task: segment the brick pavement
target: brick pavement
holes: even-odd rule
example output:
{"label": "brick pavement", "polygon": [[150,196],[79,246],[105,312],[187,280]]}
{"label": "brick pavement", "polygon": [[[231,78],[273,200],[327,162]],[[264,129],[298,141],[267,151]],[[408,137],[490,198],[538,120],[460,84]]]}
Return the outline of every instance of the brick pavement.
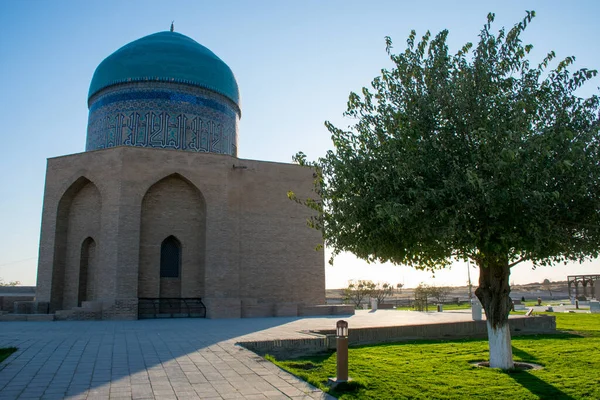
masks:
{"label": "brick pavement", "polygon": [[[0,347],[14,346],[20,349],[0,365],[0,396],[2,400],[21,399],[192,399],[332,399],[328,395],[273,365],[250,351],[235,345],[239,340],[277,339],[308,337],[300,330],[333,328],[338,317],[317,318],[268,318],[213,320],[197,319],[173,319],[130,321],[9,322],[0,323]],[[416,313],[380,310],[374,313],[360,311],[354,316],[347,318],[351,327],[377,326],[469,320],[470,313]]]}

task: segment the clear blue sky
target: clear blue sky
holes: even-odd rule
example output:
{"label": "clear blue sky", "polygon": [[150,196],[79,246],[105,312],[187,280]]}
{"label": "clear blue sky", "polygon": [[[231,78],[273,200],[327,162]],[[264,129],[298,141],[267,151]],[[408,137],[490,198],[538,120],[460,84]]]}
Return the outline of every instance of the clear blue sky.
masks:
{"label": "clear blue sky", "polygon": [[[229,65],[236,75],[242,96],[239,154],[242,158],[290,162],[292,155],[302,149],[311,159],[322,155],[331,145],[323,122],[328,119],[343,128],[352,122],[342,118],[349,92],[367,85],[388,62],[384,49],[384,35],[392,36],[397,50],[401,51],[411,28],[420,33],[450,29],[449,41],[454,51],[468,41],[474,41],[490,10],[496,13],[496,27],[511,26],[525,15],[524,9],[536,10],[537,16],[524,38],[535,45],[534,59],[539,59],[552,49],[561,57],[576,55],[576,66],[599,68],[600,1],[511,1],[495,2],[473,1],[270,1],[80,1],[3,0],[0,4],[0,113],[2,146],[0,164],[0,277],[30,285],[35,283],[46,158],[84,151],[85,146],[88,86],[96,66],[108,55],[126,43],[152,33],[168,29],[172,19],[177,31],[189,36],[211,49]],[[401,267],[367,265],[344,255],[327,272],[327,287],[340,287],[350,278],[368,278],[415,285],[422,281],[440,284],[465,284],[467,267],[457,266],[449,271],[437,273],[434,281],[428,274]],[[564,279],[567,273],[600,272],[599,263],[532,271],[526,264],[513,270],[513,281],[519,283],[534,281]],[[596,90],[597,79],[588,91]]]}

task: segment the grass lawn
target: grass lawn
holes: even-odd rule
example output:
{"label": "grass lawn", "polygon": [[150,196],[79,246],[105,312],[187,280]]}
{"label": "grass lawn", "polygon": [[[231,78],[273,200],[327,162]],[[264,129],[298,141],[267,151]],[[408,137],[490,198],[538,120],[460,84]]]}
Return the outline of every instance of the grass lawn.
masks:
{"label": "grass lawn", "polygon": [[349,375],[354,381],[341,391],[332,391],[325,385],[327,378],[336,376],[335,353],[324,355],[284,361],[274,361],[277,365],[340,399],[470,399],[474,398],[491,399],[600,399],[600,314],[573,314],[555,313],[558,329],[565,332],[559,334],[512,337],[514,361],[527,361],[542,365],[543,370],[504,372],[500,370],[474,367],[469,362],[488,360],[488,349],[486,340],[422,341],[354,347],[349,350]]}
{"label": "grass lawn", "polygon": [[0,362],[1,362],[14,352],[18,349],[17,348],[11,347],[9,348],[0,348]]}
{"label": "grass lawn", "polygon": [[[542,300],[542,305],[545,306],[557,306],[561,304],[567,305],[571,305],[571,303],[569,299],[559,299],[555,300]],[[530,307],[537,306],[538,304],[537,300],[529,299],[522,303],[525,306]]]}

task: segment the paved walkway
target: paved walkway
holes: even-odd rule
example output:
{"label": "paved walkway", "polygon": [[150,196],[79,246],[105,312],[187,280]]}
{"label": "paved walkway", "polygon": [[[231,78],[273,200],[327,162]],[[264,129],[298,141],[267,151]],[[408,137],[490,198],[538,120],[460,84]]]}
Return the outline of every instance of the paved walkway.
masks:
{"label": "paved walkway", "polygon": [[[251,352],[234,344],[239,341],[296,338],[308,337],[301,330],[333,329],[340,316],[317,318],[269,318],[214,320],[196,319],[174,319],[131,321],[18,322],[0,322],[0,348],[13,346],[20,349],[0,364],[0,399],[166,399],[332,399],[332,397],[280,369]],[[350,327],[406,325],[470,320],[470,312],[419,313],[388,310],[379,310],[375,312],[360,311],[354,316],[347,318]]]}

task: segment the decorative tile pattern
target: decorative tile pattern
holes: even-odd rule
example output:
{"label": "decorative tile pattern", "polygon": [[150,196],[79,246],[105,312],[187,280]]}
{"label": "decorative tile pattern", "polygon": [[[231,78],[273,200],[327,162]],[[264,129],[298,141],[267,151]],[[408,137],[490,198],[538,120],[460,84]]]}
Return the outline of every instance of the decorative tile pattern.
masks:
{"label": "decorative tile pattern", "polygon": [[133,83],[118,86],[118,88],[101,92],[91,100],[88,124],[86,151],[124,145],[145,147],[170,148],[188,151],[217,153],[237,156],[237,129],[240,111],[224,97],[206,91],[185,87],[184,85],[152,84],[141,85]]}

